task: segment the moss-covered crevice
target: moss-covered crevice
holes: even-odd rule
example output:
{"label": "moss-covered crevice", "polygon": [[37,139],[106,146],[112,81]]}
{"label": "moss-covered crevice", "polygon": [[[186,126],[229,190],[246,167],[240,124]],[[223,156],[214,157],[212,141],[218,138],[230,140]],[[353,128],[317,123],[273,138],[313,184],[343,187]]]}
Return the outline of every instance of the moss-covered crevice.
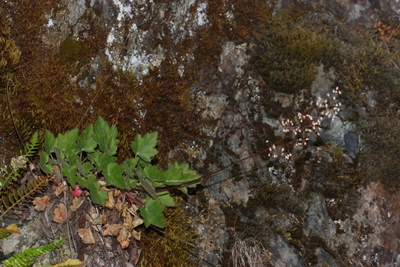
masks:
{"label": "moss-covered crevice", "polygon": [[193,243],[196,237],[194,229],[191,229],[189,224],[188,217],[184,212],[182,199],[176,196],[175,200],[178,204],[177,207],[169,208],[165,211],[166,221],[166,227],[161,231],[149,228],[144,235],[143,233],[140,243],[141,247],[143,250],[141,258],[142,258],[138,266],[147,267],[180,266],[198,266],[198,259],[191,254],[195,254],[195,246]]}
{"label": "moss-covered crevice", "polygon": [[399,155],[400,151],[399,143],[400,139],[398,132],[400,131],[400,120],[392,115],[384,115],[382,116],[369,118],[364,120],[360,123],[361,136],[365,145],[364,149],[365,151],[361,156],[360,172],[370,181],[381,181],[385,186],[386,190],[392,193],[397,192],[400,188],[400,171],[399,167],[400,161]]}

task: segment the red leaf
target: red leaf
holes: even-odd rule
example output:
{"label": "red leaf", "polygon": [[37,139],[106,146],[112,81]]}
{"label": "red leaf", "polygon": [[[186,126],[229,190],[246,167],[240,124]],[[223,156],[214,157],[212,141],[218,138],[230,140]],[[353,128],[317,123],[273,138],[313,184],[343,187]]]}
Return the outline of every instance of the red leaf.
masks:
{"label": "red leaf", "polygon": [[74,197],[78,197],[81,196],[81,195],[83,191],[81,190],[79,185],[77,183],[75,187],[71,192],[71,193]]}

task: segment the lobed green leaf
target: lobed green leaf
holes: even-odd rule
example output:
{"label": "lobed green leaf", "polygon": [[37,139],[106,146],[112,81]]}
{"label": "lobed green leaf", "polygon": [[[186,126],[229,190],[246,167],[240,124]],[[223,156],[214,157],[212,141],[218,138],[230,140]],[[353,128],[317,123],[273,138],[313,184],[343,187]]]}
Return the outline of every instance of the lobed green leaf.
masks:
{"label": "lobed green leaf", "polygon": [[49,155],[54,152],[54,148],[58,145],[58,141],[50,131],[46,130],[45,134],[45,138],[44,147],[46,151]]}
{"label": "lobed green leaf", "polygon": [[62,172],[64,176],[66,176],[68,181],[72,187],[75,187],[77,180],[77,166],[75,165],[71,166],[68,166],[70,167],[65,166],[62,168]]}
{"label": "lobed green leaf", "polygon": [[115,126],[110,127],[106,121],[101,117],[99,116],[97,120],[95,128],[95,132],[93,135],[93,137],[99,145],[99,150],[111,156],[116,154],[117,150],[117,143],[118,145],[119,141],[117,138],[117,130]]}
{"label": "lobed green leaf", "polygon": [[139,158],[128,158],[130,159],[126,159],[123,164],[125,172],[130,178],[134,177],[135,173],[136,167],[139,161]]}
{"label": "lobed green leaf", "polygon": [[124,170],[123,166],[119,165],[116,163],[109,163],[106,168],[103,172],[107,185],[113,185],[117,187],[123,189],[128,189],[125,179],[121,174],[125,171]]}
{"label": "lobed green leaf", "polygon": [[108,195],[106,190],[100,190],[100,184],[97,182],[91,182],[93,183],[89,183],[88,188],[89,186],[91,198],[93,203],[99,204],[103,206],[105,206],[106,200],[108,199]]}
{"label": "lobed green leaf", "polygon": [[164,206],[168,207],[172,207],[176,206],[175,202],[173,198],[168,191],[165,192],[157,193],[157,198]]}
{"label": "lobed green leaf", "polygon": [[158,135],[158,132],[148,133],[143,136],[143,137],[139,134],[138,133],[133,142],[132,140],[132,148],[133,152],[137,155],[145,162],[151,162],[151,160],[158,152],[159,151],[155,148],[157,144],[157,139]]}
{"label": "lobed green leaf", "polygon": [[77,140],[78,134],[79,133],[78,129],[74,129],[69,131],[68,131],[64,134],[58,134],[57,138],[58,142],[58,143],[57,147],[66,154],[75,153],[76,149]]}
{"label": "lobed green leaf", "polygon": [[43,151],[39,153],[40,157],[40,166],[43,171],[47,174],[51,174],[55,171],[54,170],[51,166],[47,164],[49,160],[49,155],[45,152]]}
{"label": "lobed green leaf", "polygon": [[93,139],[93,135],[94,131],[93,128],[93,124],[91,124],[82,132],[81,136],[78,137],[77,142],[77,148],[79,152],[84,151],[89,153],[94,152],[96,147],[97,147],[97,142]]}
{"label": "lobed green leaf", "polygon": [[146,201],[143,207],[140,208],[140,213],[144,220],[145,226],[145,227],[149,227],[151,224],[161,228],[165,228],[165,218],[163,213],[162,212],[165,208],[166,207],[157,200],[155,200],[148,196],[146,196]]}

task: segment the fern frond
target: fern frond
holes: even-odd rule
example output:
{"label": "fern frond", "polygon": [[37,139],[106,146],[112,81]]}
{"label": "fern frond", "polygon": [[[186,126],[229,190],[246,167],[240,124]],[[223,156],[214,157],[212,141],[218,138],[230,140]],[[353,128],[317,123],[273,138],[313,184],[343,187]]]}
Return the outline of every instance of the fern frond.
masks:
{"label": "fern frond", "polygon": [[20,154],[22,154],[26,157],[30,157],[34,156],[39,145],[39,141],[38,134],[36,131],[33,136],[30,140],[30,142],[25,145],[23,153]]}
{"label": "fern frond", "polygon": [[46,245],[38,247],[26,249],[26,250],[20,253],[14,255],[8,259],[2,262],[3,265],[7,267],[28,267],[34,263],[38,257],[52,250],[63,243],[64,239],[59,240],[53,242],[53,243]]}
{"label": "fern frond", "polygon": [[15,181],[21,176],[19,172],[21,169],[25,168],[28,161],[28,157],[34,156],[39,145],[39,139],[38,134],[39,133],[35,132],[30,141],[30,142],[25,145],[24,149],[20,153],[20,155],[11,159],[10,166],[7,168],[0,168],[0,195],[3,195],[9,188],[13,181]]}
{"label": "fern frond", "polygon": [[41,190],[47,183],[47,176],[43,176],[35,180],[28,182],[21,188],[15,189],[11,189],[11,192],[7,194],[2,194],[0,201],[0,212],[1,210],[0,219],[3,217],[8,217],[14,219],[18,219],[18,217],[10,214],[12,213],[15,214],[15,210],[22,210],[19,206],[25,204],[22,202],[31,202],[33,195]]}

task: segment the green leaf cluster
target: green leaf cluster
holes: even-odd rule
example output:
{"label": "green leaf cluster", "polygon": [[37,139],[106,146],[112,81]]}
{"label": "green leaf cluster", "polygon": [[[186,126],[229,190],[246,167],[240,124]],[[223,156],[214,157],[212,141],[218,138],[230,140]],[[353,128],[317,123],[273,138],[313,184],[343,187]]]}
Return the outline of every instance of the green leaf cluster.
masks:
{"label": "green leaf cluster", "polygon": [[157,166],[153,165],[152,161],[158,152],[156,148],[158,133],[154,132],[143,135],[138,134],[131,144],[135,157],[124,160],[122,164],[117,163],[117,146],[119,142],[117,138],[118,133],[115,126],[110,126],[103,118],[99,116],[95,125],[90,124],[80,135],[78,129],[71,130],[63,134],[58,134],[56,138],[51,132],[46,131],[45,136],[44,150],[40,154],[41,167],[43,171],[49,174],[53,173],[60,178],[66,177],[72,187],[78,185],[89,190],[92,202],[104,206],[108,198],[107,191],[100,188],[99,179],[104,179],[106,186],[111,186],[128,191],[133,189],[144,190],[147,195],[145,204],[140,210],[147,228],[151,224],[161,227],[165,225],[163,211],[166,207],[175,205],[174,201],[166,187],[173,186],[186,193],[188,187],[192,187],[200,182],[195,171],[189,169],[187,164],[174,163],[165,171],[160,170]]}

